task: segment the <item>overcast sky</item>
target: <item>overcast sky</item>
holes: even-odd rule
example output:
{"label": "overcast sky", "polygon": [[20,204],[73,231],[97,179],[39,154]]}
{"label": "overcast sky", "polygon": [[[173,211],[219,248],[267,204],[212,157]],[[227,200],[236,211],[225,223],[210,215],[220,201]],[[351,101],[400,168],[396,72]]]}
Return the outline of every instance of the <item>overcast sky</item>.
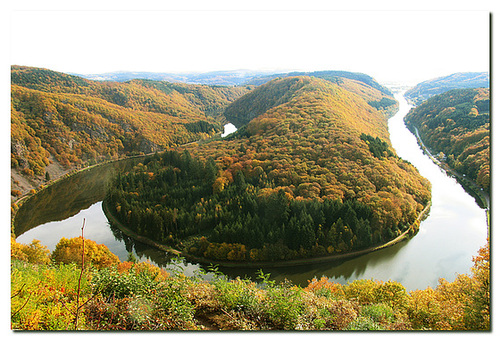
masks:
{"label": "overcast sky", "polygon": [[87,73],[99,73],[117,71],[183,72],[245,69],[262,70],[343,70],[366,73],[383,83],[399,81],[412,85],[425,80],[458,72],[489,71],[489,13],[485,11],[394,11],[319,11],[309,10],[287,11],[208,11],[53,11],[40,10],[36,11],[12,11],[11,26],[10,64],[43,67],[62,72]]}

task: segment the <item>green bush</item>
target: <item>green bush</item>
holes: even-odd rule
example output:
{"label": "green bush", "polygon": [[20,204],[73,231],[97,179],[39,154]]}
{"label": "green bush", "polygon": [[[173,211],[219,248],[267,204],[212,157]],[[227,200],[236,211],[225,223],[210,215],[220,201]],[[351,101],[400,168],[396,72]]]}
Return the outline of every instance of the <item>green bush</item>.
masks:
{"label": "green bush", "polygon": [[[79,319],[79,325],[75,326],[77,287],[80,274],[80,269],[73,264],[69,265],[36,265],[17,260],[12,260],[11,265],[11,329],[30,330],[69,330],[86,325],[83,316]],[[81,282],[80,303],[87,301],[90,297],[89,279],[88,274],[84,274]]]}
{"label": "green bush", "polygon": [[349,330],[356,330],[360,331],[373,330],[382,330],[384,329],[370,318],[365,316],[359,316],[359,317],[350,323],[347,328]]}
{"label": "green bush", "polygon": [[225,309],[243,311],[250,313],[255,313],[258,302],[256,298],[256,288],[255,283],[253,283],[249,280],[242,280],[239,278],[230,281],[225,277],[219,276],[213,283],[215,288],[216,298]]}
{"label": "green bush", "polygon": [[272,281],[270,285],[268,282],[265,292],[265,296],[261,304],[261,308],[263,313],[271,322],[274,328],[288,330],[297,329],[299,320],[304,310],[304,303],[301,295],[302,289],[297,287],[293,287],[288,283],[282,283],[276,286]]}
{"label": "green bush", "polygon": [[370,305],[362,307],[361,311],[361,315],[369,318],[375,322],[382,323],[393,322],[395,318],[394,312],[392,308],[388,305],[384,303],[380,303],[378,304]]}
{"label": "green bush", "polygon": [[114,267],[100,270],[95,272],[92,281],[93,291],[100,299],[89,306],[88,315],[91,320],[91,329],[104,330],[159,330],[182,329],[194,329],[194,307],[187,297],[189,282],[181,276],[175,277],[158,277],[158,273],[147,267],[134,267],[129,272],[121,271]]}

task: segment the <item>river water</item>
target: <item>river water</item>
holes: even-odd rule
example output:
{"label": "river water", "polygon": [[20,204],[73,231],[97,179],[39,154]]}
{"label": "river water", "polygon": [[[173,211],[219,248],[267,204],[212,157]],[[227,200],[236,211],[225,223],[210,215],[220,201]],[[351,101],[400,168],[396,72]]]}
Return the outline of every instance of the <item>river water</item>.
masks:
{"label": "river water", "polygon": [[[282,268],[262,269],[273,279],[279,281],[286,278],[296,284],[305,286],[311,278],[324,276],[343,284],[357,279],[392,280],[402,283],[408,290],[423,289],[436,286],[440,277],[452,282],[458,274],[470,273],[472,258],[482,246],[486,245],[488,229],[485,210],[480,208],[475,201],[454,178],[450,177],[427,157],[418,145],[416,139],[405,127],[403,119],[410,109],[401,92],[395,96],[400,104],[400,111],[388,121],[391,141],[399,156],[413,164],[432,184],[432,206],[428,218],[422,222],[418,234],[410,240],[385,249],[350,260],[313,265]],[[105,245],[122,260],[126,260],[130,253],[141,260],[148,260],[161,266],[170,267],[170,261],[165,253],[132,240],[110,225],[102,210],[101,204],[106,188],[114,174],[130,167],[134,163],[129,161],[98,167],[63,181],[40,193],[21,207],[16,220],[17,242],[28,243],[37,238],[52,251],[61,237],[72,238],[80,235],[84,217],[85,219],[85,237]],[[247,276],[255,279],[255,269],[219,269],[230,277]],[[186,275],[192,275],[200,266],[196,264],[180,263]]]}

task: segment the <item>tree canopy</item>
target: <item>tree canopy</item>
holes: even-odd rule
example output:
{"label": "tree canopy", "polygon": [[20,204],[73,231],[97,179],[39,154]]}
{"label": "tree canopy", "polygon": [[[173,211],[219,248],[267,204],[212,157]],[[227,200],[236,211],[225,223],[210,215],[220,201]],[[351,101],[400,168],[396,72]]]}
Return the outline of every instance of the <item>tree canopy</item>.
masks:
{"label": "tree canopy", "polygon": [[430,185],[413,166],[396,156],[390,144],[385,116],[367,103],[362,97],[330,82],[310,77],[293,77],[271,81],[232,103],[224,112],[227,117],[241,117],[241,128],[226,138],[183,147],[150,158],[130,173],[118,176],[107,200],[113,211],[124,224],[137,227],[137,232],[163,242],[185,247],[187,251],[213,259],[242,260],[276,260],[347,252],[379,244],[392,239],[409,229],[416,229],[415,220],[430,199]]}
{"label": "tree canopy", "polygon": [[490,190],[490,94],[489,89],[483,88],[476,89],[456,89],[433,97],[412,110],[405,119],[406,124],[417,128],[424,144],[437,154],[444,153],[442,159],[453,169],[468,176],[482,188],[488,191]]}
{"label": "tree canopy", "polygon": [[221,131],[225,119],[222,115],[225,106],[249,90],[245,87],[231,87],[179,84],[141,80],[133,80],[126,82],[97,82],[45,69],[13,66],[11,70],[11,163],[13,168],[23,172],[27,176],[45,176],[45,169],[54,160],[66,168],[95,163],[128,155],[148,153],[207,138]]}

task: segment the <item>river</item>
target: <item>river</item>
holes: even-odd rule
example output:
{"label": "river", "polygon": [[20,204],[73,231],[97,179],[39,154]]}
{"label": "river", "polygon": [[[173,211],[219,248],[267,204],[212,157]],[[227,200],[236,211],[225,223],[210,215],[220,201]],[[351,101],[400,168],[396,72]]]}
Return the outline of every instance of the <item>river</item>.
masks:
{"label": "river", "polygon": [[[391,141],[399,156],[413,164],[432,184],[432,205],[428,218],[421,223],[420,230],[412,239],[382,250],[349,260],[313,265],[282,268],[262,269],[273,279],[279,281],[286,278],[296,284],[305,286],[311,278],[326,276],[331,280],[343,284],[357,279],[392,280],[402,283],[408,290],[423,289],[436,286],[440,277],[452,282],[458,274],[470,273],[472,258],[482,246],[486,244],[488,230],[485,210],[480,208],[475,201],[454,178],[450,177],[427,157],[417,144],[417,140],[405,127],[403,119],[411,108],[400,91],[396,97],[400,104],[399,112],[388,121]],[[149,260],[161,266],[172,267],[165,253],[127,238],[117,229],[110,226],[101,205],[106,187],[113,175],[131,166],[129,161],[94,168],[80,175],[64,180],[40,193],[21,207],[16,220],[17,242],[29,244],[33,239],[38,239],[52,251],[61,237],[72,238],[80,235],[82,223],[85,217],[85,237],[105,245],[122,260],[126,260],[131,252],[141,260]],[[230,277],[247,276],[255,279],[255,269],[219,269]],[[199,265],[187,263],[174,263],[182,266],[186,275],[191,275],[199,269]]]}

